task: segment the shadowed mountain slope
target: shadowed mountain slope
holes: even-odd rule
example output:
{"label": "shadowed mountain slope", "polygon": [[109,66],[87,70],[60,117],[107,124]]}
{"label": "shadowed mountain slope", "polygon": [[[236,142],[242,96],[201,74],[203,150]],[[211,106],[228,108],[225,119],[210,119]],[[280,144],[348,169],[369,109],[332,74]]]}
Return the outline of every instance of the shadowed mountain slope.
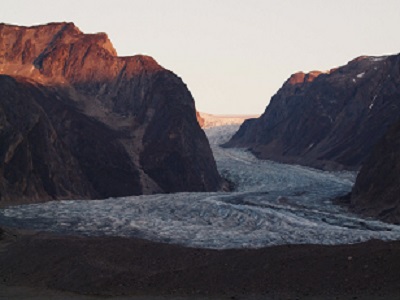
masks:
{"label": "shadowed mountain slope", "polygon": [[0,155],[1,201],[28,201],[70,198],[100,198],[148,193],[188,191],[214,191],[223,187],[223,181],[219,175],[206,137],[197,122],[194,100],[186,86],[178,76],[160,66],[153,58],[146,56],[118,57],[106,34],[83,34],[73,23],[53,23],[45,25],[26,27],[0,24],[0,74],[1,95],[0,102]]}
{"label": "shadowed mountain slope", "polygon": [[365,159],[370,153],[372,148],[392,124],[400,118],[400,54],[386,57],[360,57],[351,61],[346,65],[326,72],[296,73],[287,80],[282,87],[272,98],[263,115],[259,118],[246,121],[240,129],[225,146],[231,147],[247,147],[260,158],[290,163],[295,163],[329,170],[338,169],[358,170]]}
{"label": "shadowed mountain slope", "polygon": [[370,157],[366,160],[361,169],[352,192],[351,199],[351,207],[357,212],[369,216],[381,219],[388,222],[396,223],[400,224],[400,130],[400,124],[398,121],[379,142],[374,149]]}

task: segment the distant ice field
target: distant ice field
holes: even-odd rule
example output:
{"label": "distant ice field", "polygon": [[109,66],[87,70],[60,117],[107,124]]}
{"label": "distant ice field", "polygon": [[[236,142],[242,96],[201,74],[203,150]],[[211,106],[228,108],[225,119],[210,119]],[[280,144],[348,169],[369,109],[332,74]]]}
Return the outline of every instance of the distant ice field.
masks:
{"label": "distant ice field", "polygon": [[331,199],[350,192],[356,176],[355,172],[327,172],[304,167],[259,160],[250,153],[242,149],[222,149],[218,145],[228,140],[233,133],[238,129],[238,125],[228,125],[206,129],[220,173],[235,183],[236,192],[158,194],[158,195],[112,198],[104,200],[55,201],[39,204],[16,206],[0,210],[0,224],[13,227],[27,228],[64,234],[96,236],[115,236],[136,237],[194,247],[219,249],[234,248],[254,248],[284,244],[324,244],[329,245],[355,243],[371,239],[394,240],[400,239],[400,227],[352,215],[342,208],[332,204]]}

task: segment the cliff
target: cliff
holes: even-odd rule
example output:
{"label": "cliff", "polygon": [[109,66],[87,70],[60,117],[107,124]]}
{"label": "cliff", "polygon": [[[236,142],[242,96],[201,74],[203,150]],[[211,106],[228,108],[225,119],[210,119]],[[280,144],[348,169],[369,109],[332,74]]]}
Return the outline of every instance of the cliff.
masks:
{"label": "cliff", "polygon": [[2,201],[15,201],[23,199],[27,201],[68,198],[96,198],[165,192],[192,191],[214,191],[223,187],[223,181],[219,175],[206,137],[197,122],[194,100],[186,86],[178,76],[160,66],[153,58],[146,56],[118,57],[106,34],[83,34],[73,23],[52,23],[45,25],[25,27],[0,24],[0,73],[5,75],[0,78],[1,89],[0,110],[0,176]]}
{"label": "cliff", "polygon": [[356,212],[372,217],[381,219],[387,222],[400,224],[400,154],[400,124],[398,121],[378,143],[368,158],[363,165],[357,177],[356,182],[353,188],[350,200],[351,208]]}
{"label": "cliff", "polygon": [[351,61],[346,65],[326,72],[296,73],[289,78],[272,98],[263,115],[259,118],[245,121],[239,130],[225,146],[230,147],[248,147],[258,158],[274,160],[287,163],[294,163],[329,170],[339,169],[358,170],[363,162],[370,153],[372,148],[394,122],[399,118],[400,108],[400,54],[386,57],[360,57]]}

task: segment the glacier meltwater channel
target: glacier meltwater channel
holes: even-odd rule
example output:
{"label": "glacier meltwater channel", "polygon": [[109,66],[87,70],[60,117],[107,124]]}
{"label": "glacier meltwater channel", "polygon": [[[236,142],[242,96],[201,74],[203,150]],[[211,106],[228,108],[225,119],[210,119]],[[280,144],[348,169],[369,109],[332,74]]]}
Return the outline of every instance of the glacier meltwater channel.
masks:
{"label": "glacier meltwater channel", "polygon": [[237,124],[206,129],[220,173],[235,183],[237,189],[233,192],[160,194],[156,195],[127,197],[102,200],[56,201],[38,204],[15,206],[0,210],[0,225],[55,232],[59,234],[136,237],[194,247],[221,249],[225,248],[262,247],[283,244],[339,244],[354,243],[372,239],[393,240],[400,239],[400,227],[352,215],[344,209],[332,204],[331,199],[349,192],[355,180],[355,173],[347,172],[327,172],[294,165],[290,165],[258,160],[254,156],[242,149],[224,149],[217,146],[226,141],[238,127]]}

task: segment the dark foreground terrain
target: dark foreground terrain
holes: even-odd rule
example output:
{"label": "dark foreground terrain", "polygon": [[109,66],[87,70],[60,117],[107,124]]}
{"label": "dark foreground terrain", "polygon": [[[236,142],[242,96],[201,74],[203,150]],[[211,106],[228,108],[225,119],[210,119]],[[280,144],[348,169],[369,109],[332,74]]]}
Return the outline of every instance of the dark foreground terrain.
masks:
{"label": "dark foreground terrain", "polygon": [[95,238],[59,236],[41,233],[5,230],[0,241],[0,299],[102,299],[109,297],[116,299],[182,299],[190,298],[205,299],[400,299],[400,243],[375,241],[360,244],[337,246],[322,246],[308,245],[271,247],[262,249],[224,250],[223,251],[187,248],[174,245],[160,244],[142,240],[111,237],[99,237]]}

